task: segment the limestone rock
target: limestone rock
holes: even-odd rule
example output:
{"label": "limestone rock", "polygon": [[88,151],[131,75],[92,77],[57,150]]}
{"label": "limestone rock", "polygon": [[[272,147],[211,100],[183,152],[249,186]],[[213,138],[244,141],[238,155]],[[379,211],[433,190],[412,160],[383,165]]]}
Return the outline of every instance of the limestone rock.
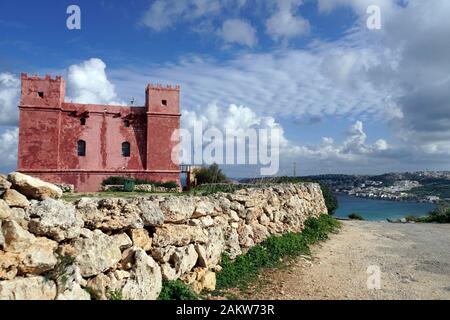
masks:
{"label": "limestone rock", "polygon": [[0,251],[0,280],[10,280],[14,278],[17,274],[18,270],[18,266],[20,261],[19,255],[16,253],[6,252]]}
{"label": "limestone rock", "polygon": [[20,253],[20,258],[21,262],[19,268],[20,272],[23,274],[32,274],[39,275],[54,268],[57,262],[54,252],[58,245],[57,243],[53,241],[43,237],[36,239],[32,245],[25,250]]}
{"label": "limestone rock", "polygon": [[170,281],[172,281],[177,280],[180,276],[180,274],[172,267],[167,263],[161,263],[160,266],[163,280]]}
{"label": "limestone rock", "polygon": [[183,222],[192,217],[195,209],[195,200],[191,197],[171,197],[166,199],[160,203],[160,207],[164,215],[164,221],[167,223],[176,223]]}
{"label": "limestone rock", "polygon": [[14,253],[19,255],[20,264],[18,266],[19,271],[24,274],[34,274],[38,275],[50,270],[56,265],[57,261],[54,252],[58,244],[55,242],[46,238],[37,238],[32,234],[25,230],[16,222],[12,220],[7,220],[2,222],[2,232],[5,237],[4,251]]}
{"label": "limestone rock", "polygon": [[163,225],[164,221],[164,215],[161,209],[160,208],[155,202],[148,200],[141,199],[140,201],[139,199],[137,205],[141,212],[141,217],[145,227],[152,226],[159,226]]}
{"label": "limestone rock", "polygon": [[17,277],[12,280],[0,281],[0,300],[54,300],[57,292],[56,285],[53,281],[45,279],[44,277],[37,276],[35,277],[29,277],[25,278]]}
{"label": "limestone rock", "polygon": [[213,215],[215,212],[215,204],[207,200],[202,200],[198,202],[197,202],[194,213],[193,213],[192,217],[196,218],[205,216],[209,215]]}
{"label": "limestone rock", "polygon": [[205,247],[204,246],[199,244],[195,244],[195,249],[198,255],[198,261],[197,263],[199,267],[207,268],[208,266],[208,259]]}
{"label": "limestone rock", "polygon": [[11,208],[10,215],[9,219],[12,220],[16,221],[22,228],[27,229],[28,229],[30,219],[28,215],[24,209],[22,208]]}
{"label": "limestone rock", "polygon": [[238,228],[239,239],[239,243],[242,247],[247,248],[254,246],[253,235],[253,230],[251,226],[246,224],[242,225]]}
{"label": "limestone rock", "polygon": [[258,220],[258,219],[263,213],[263,211],[262,207],[250,207],[252,208],[248,208],[246,214],[246,222],[250,224]]}
{"label": "limestone rock", "polygon": [[130,203],[124,199],[115,198],[96,200],[88,198],[81,198],[76,204],[76,208],[81,215],[87,228],[92,229],[99,229],[103,231],[124,231],[133,228],[144,228],[144,223],[141,217],[141,212],[136,204]]}
{"label": "limestone rock", "polygon": [[168,262],[171,258],[172,256],[175,252],[176,247],[174,246],[168,246],[164,247],[156,247],[152,249],[151,254],[153,258],[162,263]]}
{"label": "limestone rock", "polygon": [[219,263],[220,259],[225,247],[225,239],[223,229],[219,227],[213,227],[208,229],[208,236],[209,240],[206,245],[205,248],[207,260],[207,266],[214,266]]}
{"label": "limestone rock", "polygon": [[9,206],[10,207],[25,208],[29,206],[30,204],[26,197],[15,190],[11,189],[9,189],[5,191],[3,195],[3,199]]}
{"label": "limestone rock", "polygon": [[91,300],[90,294],[86,290],[82,289],[81,284],[85,285],[86,281],[82,278],[80,270],[78,266],[74,265],[71,265],[66,267],[63,275],[58,275],[56,280],[57,286],[57,295],[56,300]]}
{"label": "limestone rock", "polygon": [[8,205],[4,200],[0,199],[0,220],[7,219],[11,214],[11,210]]}
{"label": "limestone rock", "polygon": [[257,223],[255,223],[251,225],[253,232],[253,242],[254,240],[255,244],[258,244],[262,242],[267,239],[270,235],[270,234],[267,228],[264,226]]}
{"label": "limestone rock", "polygon": [[246,212],[245,208],[241,203],[234,201],[230,203],[230,209],[236,212],[240,218],[245,218],[245,214]]}
{"label": "limestone rock", "polygon": [[115,265],[120,261],[122,256],[119,248],[112,237],[105,234],[99,230],[92,231],[84,230],[84,237],[80,237],[73,241],[73,247],[76,259],[76,263],[79,267],[83,277],[89,277],[94,276],[102,272],[104,272]]}
{"label": "limestone rock", "polygon": [[136,248],[131,247],[123,251],[119,267],[123,270],[129,270],[132,268],[134,261],[134,253],[136,249]]}
{"label": "limestone rock", "polygon": [[84,224],[80,215],[71,204],[67,204],[63,202],[52,199],[46,199],[32,205],[29,209],[28,213],[30,217],[29,227],[30,231],[37,235],[46,236],[57,241],[62,241],[66,239],[72,239],[78,237]]}
{"label": "limestone rock", "polygon": [[203,289],[210,291],[214,291],[216,287],[216,273],[212,272],[213,271],[208,271],[203,277],[200,281],[202,285]]}
{"label": "limestone rock", "polygon": [[29,198],[33,199],[42,200],[46,198],[54,198],[56,199],[61,198],[62,194],[63,194],[61,189],[54,185],[43,181],[39,179],[32,177],[17,172],[13,172],[8,176],[8,180],[12,183],[12,187],[19,192]]}
{"label": "limestone rock", "polygon": [[159,265],[141,249],[137,249],[135,252],[135,264],[130,273],[130,278],[126,280],[125,284],[122,289],[122,293],[125,299],[136,300],[156,300],[161,292],[162,286],[162,277]]}
{"label": "limestone rock", "polygon": [[225,250],[228,254],[231,259],[235,259],[238,255],[242,254],[242,251],[239,242],[239,236],[236,229],[232,228],[228,233],[225,244]]}
{"label": "limestone rock", "polygon": [[258,219],[260,224],[264,226],[268,226],[271,221],[269,217],[265,214],[262,214]]}
{"label": "limestone rock", "polygon": [[56,300],[67,300],[74,301],[91,300],[90,294],[85,290],[78,284],[74,284],[72,288],[65,291],[57,295]]}
{"label": "limestone rock", "polygon": [[196,279],[191,286],[194,291],[198,294],[199,294],[204,290],[210,291],[214,291],[216,287],[216,273],[213,272],[206,269],[205,269],[201,271],[202,272],[197,271]]}
{"label": "limestone rock", "polygon": [[148,251],[151,250],[152,246],[152,238],[150,238],[148,231],[144,229],[132,229],[131,232],[131,237],[133,244],[134,247],[138,247],[144,250],[144,251]]}
{"label": "limestone rock", "polygon": [[153,238],[153,245],[162,247],[170,245],[181,246],[185,246],[191,243],[197,242],[198,243],[206,243],[208,239],[207,234],[205,230],[199,226],[175,225],[169,224],[157,228]]}
{"label": "limestone rock", "polygon": [[16,222],[12,220],[4,220],[1,225],[2,231],[4,238],[4,244],[3,246],[5,251],[10,252],[20,252],[26,250],[36,241],[36,237],[32,234],[24,229]]}
{"label": "limestone rock", "polygon": [[0,175],[0,196],[2,196],[5,191],[11,188],[12,184],[8,181],[6,177],[2,175]]}
{"label": "limestone rock", "polygon": [[206,216],[199,218],[201,225],[205,228],[207,228],[213,226],[215,222],[214,223],[214,219],[210,216]]}
{"label": "limestone rock", "polygon": [[240,219],[236,211],[232,210],[229,210],[229,221],[232,222],[239,222],[240,220]]}
{"label": "limestone rock", "polygon": [[1,230],[2,230],[2,222],[0,219],[0,249],[4,249],[3,248],[5,244],[5,239]]}
{"label": "limestone rock", "polygon": [[128,248],[132,247],[133,243],[129,236],[125,233],[122,233],[118,234],[112,235],[113,240],[118,247],[122,250],[128,249]]}
{"label": "limestone rock", "polygon": [[223,213],[228,214],[231,206],[231,201],[223,196],[219,196],[217,200],[217,203],[220,208],[221,208]]}
{"label": "limestone rock", "polygon": [[110,299],[111,292],[120,292],[122,287],[124,283],[121,279],[117,279],[117,278],[113,273],[103,274],[102,273],[87,281],[87,288],[96,299],[101,300],[106,300]]}
{"label": "limestone rock", "polygon": [[198,255],[193,244],[185,247],[176,248],[174,253],[171,258],[171,262],[174,266],[175,269],[178,274],[182,275],[192,270],[192,268],[197,264]]}

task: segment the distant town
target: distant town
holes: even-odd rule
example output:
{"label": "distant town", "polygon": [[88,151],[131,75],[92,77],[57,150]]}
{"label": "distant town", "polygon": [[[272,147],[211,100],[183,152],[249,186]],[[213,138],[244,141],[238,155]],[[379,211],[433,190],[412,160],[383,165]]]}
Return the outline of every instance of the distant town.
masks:
{"label": "distant town", "polygon": [[329,187],[335,193],[345,194],[356,197],[388,200],[397,201],[413,201],[435,203],[445,202],[450,201],[450,171],[418,171],[420,172],[391,173],[373,176],[365,175],[327,175],[309,176],[303,178],[317,181]]}

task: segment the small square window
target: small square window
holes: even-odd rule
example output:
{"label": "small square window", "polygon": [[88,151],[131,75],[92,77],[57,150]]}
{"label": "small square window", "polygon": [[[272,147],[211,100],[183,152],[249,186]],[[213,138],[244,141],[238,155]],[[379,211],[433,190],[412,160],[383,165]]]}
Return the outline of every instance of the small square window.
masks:
{"label": "small square window", "polygon": [[163,106],[167,106],[167,100],[162,100],[162,104]]}
{"label": "small square window", "polygon": [[86,118],[81,118],[80,120],[80,124],[83,126],[87,125],[86,124]]}
{"label": "small square window", "polygon": [[44,98],[44,92],[38,92],[39,99],[40,98]]}
{"label": "small square window", "polygon": [[124,126],[126,127],[130,127],[130,122],[127,118],[125,121],[124,119]]}

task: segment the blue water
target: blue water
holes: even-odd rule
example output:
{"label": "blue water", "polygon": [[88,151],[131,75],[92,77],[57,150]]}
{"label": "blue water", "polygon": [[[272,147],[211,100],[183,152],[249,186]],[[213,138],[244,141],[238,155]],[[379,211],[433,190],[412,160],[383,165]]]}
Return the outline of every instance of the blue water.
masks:
{"label": "blue water", "polygon": [[365,219],[371,221],[379,221],[388,219],[401,219],[408,215],[418,216],[422,216],[426,215],[435,208],[435,204],[410,202],[402,202],[368,199],[352,197],[345,195],[337,195],[339,207],[335,214],[336,217],[347,218],[350,213],[358,213]]}

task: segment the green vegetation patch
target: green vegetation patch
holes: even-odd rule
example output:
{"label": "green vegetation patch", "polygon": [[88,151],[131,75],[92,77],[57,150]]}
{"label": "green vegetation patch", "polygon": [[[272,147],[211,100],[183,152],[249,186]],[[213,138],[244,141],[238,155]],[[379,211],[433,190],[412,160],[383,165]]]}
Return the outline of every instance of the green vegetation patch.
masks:
{"label": "green vegetation patch", "polygon": [[329,233],[338,231],[340,224],[336,219],[328,215],[323,215],[319,218],[311,218],[306,221],[304,230],[300,233],[289,233],[279,236],[272,236],[260,244],[253,247],[246,253],[237,257],[235,260],[231,260],[226,253],[222,257],[222,271],[217,274],[217,290],[221,290],[236,287],[245,288],[248,284],[256,279],[259,271],[263,268],[279,266],[282,259],[288,257],[292,258],[301,255],[305,255],[310,253],[309,245],[322,241],[327,239]]}
{"label": "green vegetation patch", "polygon": [[199,300],[200,298],[191,288],[180,280],[174,281],[163,281],[163,285],[162,290],[157,300]]}
{"label": "green vegetation patch", "polygon": [[132,181],[136,185],[152,185],[156,187],[162,187],[170,189],[173,189],[178,187],[177,183],[172,181],[170,182],[163,182],[165,183],[136,179],[128,177],[117,176],[113,176],[106,179],[102,181],[102,186],[109,185],[123,185],[128,181]]}
{"label": "green vegetation patch", "polygon": [[361,221],[365,220],[360,214],[356,213],[353,213],[349,215],[348,218],[352,220],[357,220]]}
{"label": "green vegetation patch", "polygon": [[450,208],[446,205],[441,205],[434,210],[430,212],[429,216],[421,217],[408,216],[407,215],[406,220],[410,222],[425,223],[439,223],[443,224],[446,223],[450,223]]}

